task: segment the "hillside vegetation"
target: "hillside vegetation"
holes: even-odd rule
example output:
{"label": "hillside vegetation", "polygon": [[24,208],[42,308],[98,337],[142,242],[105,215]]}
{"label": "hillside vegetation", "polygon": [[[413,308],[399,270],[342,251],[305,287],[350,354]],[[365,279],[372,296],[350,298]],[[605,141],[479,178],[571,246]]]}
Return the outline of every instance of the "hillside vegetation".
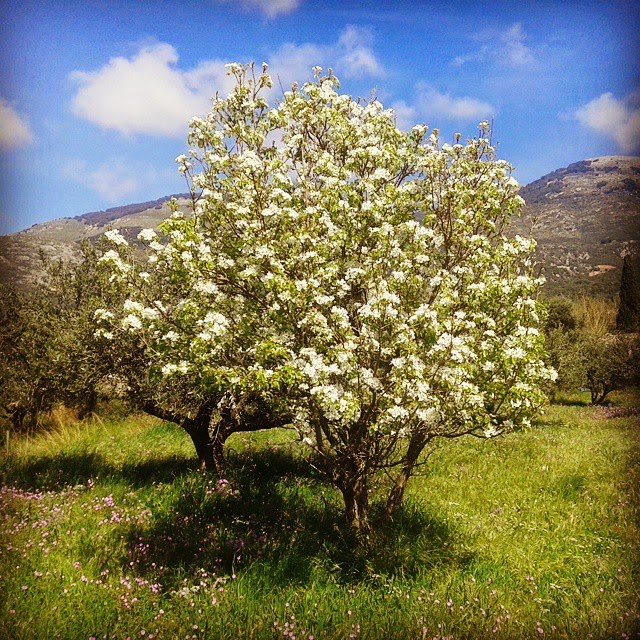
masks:
{"label": "hillside vegetation", "polygon": [[521,194],[527,204],[522,217],[514,223],[514,228],[525,234],[531,229],[538,243],[538,258],[547,281],[546,291],[551,294],[574,294],[578,292],[608,297],[617,294],[623,258],[626,253],[637,253],[640,236],[640,158],[617,156],[595,158],[575,163],[546,175],[522,188]]}
{"label": "hillside vegetation", "polygon": [[[105,211],[92,212],[71,218],[62,218],[35,225],[20,232],[0,237],[0,282],[22,286],[38,281],[44,275],[40,254],[51,260],[73,261],[79,257],[81,244],[85,241],[95,243],[108,228],[122,229],[127,236],[133,239],[142,228],[155,227],[170,215],[168,202],[172,196],[167,196],[154,201],[111,208]],[[188,194],[176,194],[181,210],[187,212],[192,203]]]}

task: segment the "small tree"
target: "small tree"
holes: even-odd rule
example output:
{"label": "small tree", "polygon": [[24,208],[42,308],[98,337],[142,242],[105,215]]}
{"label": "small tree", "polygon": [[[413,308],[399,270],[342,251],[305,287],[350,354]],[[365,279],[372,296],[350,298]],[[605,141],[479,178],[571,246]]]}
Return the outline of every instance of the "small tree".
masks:
{"label": "small tree", "polygon": [[618,331],[629,332],[636,332],[640,331],[640,279],[638,276],[638,259],[636,255],[635,262],[631,254],[627,254],[624,258],[621,279],[619,298],[619,307],[616,322],[616,327]]}
{"label": "small tree", "polygon": [[191,120],[191,153],[177,158],[181,171],[189,178],[195,199],[194,215],[186,218],[177,211],[161,225],[162,240],[148,229],[139,234],[151,251],[148,265],[131,264],[126,240],[114,232],[114,248],[102,258],[127,286],[129,296],[123,308],[100,310],[101,334],[112,342],[135,343],[149,365],[149,381],[179,388],[209,431],[202,445],[212,447],[217,429],[292,423],[317,454],[318,466],[343,495],[349,529],[360,541],[367,535],[370,492],[377,473],[384,470],[393,480],[385,499],[390,518],[402,503],[405,487],[426,444],[435,439],[471,434],[489,438],[526,424],[543,400],[541,385],[553,374],[543,363],[535,296],[539,283],[530,272],[531,239],[504,237],[502,228],[523,204],[508,164],[495,158],[484,122],[478,139],[441,145],[437,132],[418,125],[407,133],[397,128],[393,114],[376,101],[361,104],[337,92],[338,79],[315,68],[315,81],[285,93],[279,105],[270,108],[263,94],[272,86],[268,72],[233,64],[236,86],[227,99],[216,98],[207,118]]}
{"label": "small tree", "polygon": [[553,298],[545,301],[546,315],[544,330],[547,361],[557,372],[557,379],[551,387],[552,392],[556,389],[568,390],[583,387],[590,391],[592,404],[603,404],[610,393],[636,381],[640,370],[640,345],[637,335],[614,333],[616,313],[616,304],[611,300],[583,296],[575,302],[564,298]]}
{"label": "small tree", "polygon": [[42,330],[39,326],[39,318],[36,312],[35,300],[6,285],[0,285],[0,355],[2,362],[0,369],[0,415],[9,428],[15,431],[29,430],[34,427],[41,413],[50,409],[53,400],[47,390],[47,369],[44,356],[46,345],[42,339]]}
{"label": "small tree", "polygon": [[603,404],[610,393],[623,388],[637,380],[640,367],[640,343],[636,337],[623,334],[609,334],[602,336],[585,334],[582,339],[582,350],[584,355],[585,385],[590,391],[592,404]]}
{"label": "small tree", "polygon": [[546,316],[544,324],[545,347],[547,363],[557,372],[557,379],[550,384],[551,396],[555,395],[556,390],[567,390],[583,386],[585,375],[585,363],[583,337],[578,321],[574,313],[574,303],[568,298],[556,297],[544,301]]}
{"label": "small tree", "polygon": [[104,276],[103,270],[98,268],[96,251],[87,244],[82,250],[81,261],[71,264],[44,262],[45,276],[39,287],[21,290],[5,286],[0,287],[0,356],[4,364],[0,369],[0,408],[14,430],[30,430],[38,424],[41,415],[48,413],[57,402],[78,410],[81,418],[95,410],[100,385],[108,370],[104,357],[95,350],[93,311],[106,301],[114,305],[113,286]]}

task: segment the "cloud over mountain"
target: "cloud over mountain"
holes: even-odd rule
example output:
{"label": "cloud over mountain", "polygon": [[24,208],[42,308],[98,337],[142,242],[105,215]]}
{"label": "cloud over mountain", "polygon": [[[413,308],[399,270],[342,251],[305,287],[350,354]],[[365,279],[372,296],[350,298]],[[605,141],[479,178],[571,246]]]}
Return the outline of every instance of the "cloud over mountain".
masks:
{"label": "cloud over mountain", "polygon": [[26,120],[4,99],[0,98],[0,150],[4,151],[23,146],[29,143],[33,140],[33,134]]}
{"label": "cloud over mountain", "polygon": [[626,153],[640,152],[640,86],[634,92],[622,99],[618,99],[610,92],[605,93],[587,103],[575,111],[575,117],[583,126],[613,137],[621,150]]}
{"label": "cloud over mountain", "polygon": [[409,127],[419,121],[437,127],[439,122],[444,120],[459,123],[466,123],[490,118],[497,110],[489,103],[474,97],[466,96],[455,97],[449,93],[442,93],[429,84],[420,83],[416,87],[416,95],[413,104],[408,104],[403,101],[398,101],[392,105],[398,119],[399,125],[405,128]]}

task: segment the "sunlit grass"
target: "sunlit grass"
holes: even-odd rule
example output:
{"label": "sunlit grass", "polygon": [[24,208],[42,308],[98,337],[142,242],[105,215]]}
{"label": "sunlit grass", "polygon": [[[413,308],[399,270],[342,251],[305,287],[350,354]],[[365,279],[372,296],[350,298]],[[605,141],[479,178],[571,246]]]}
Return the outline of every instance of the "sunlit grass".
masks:
{"label": "sunlit grass", "polygon": [[[639,602],[640,422],[637,416],[612,418],[569,397],[566,404],[552,406],[534,429],[492,441],[469,439],[448,442],[434,451],[409,487],[407,507],[390,531],[375,531],[369,551],[354,552],[343,539],[340,497],[314,474],[293,434],[287,430],[233,436],[229,443],[229,474],[222,480],[198,472],[189,439],[175,427],[141,416],[66,425],[32,439],[14,440],[0,459],[0,637],[21,639],[43,638],[305,638],[431,639],[436,638],[640,638]],[[624,394],[612,399],[618,405],[636,404],[638,395]]]}

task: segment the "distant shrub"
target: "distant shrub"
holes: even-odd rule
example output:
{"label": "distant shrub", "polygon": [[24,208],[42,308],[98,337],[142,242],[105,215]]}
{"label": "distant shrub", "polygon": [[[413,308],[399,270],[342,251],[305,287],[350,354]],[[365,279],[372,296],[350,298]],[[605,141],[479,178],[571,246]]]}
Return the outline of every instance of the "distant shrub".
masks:
{"label": "distant shrub", "polygon": [[37,315],[31,309],[27,312],[23,296],[8,286],[0,285],[0,358],[3,362],[0,372],[0,418],[7,426],[17,430],[27,429],[36,424],[38,414],[51,408],[51,402],[48,396],[46,374],[38,364],[41,360],[46,346],[40,338],[42,334],[38,329]]}
{"label": "distant shrub", "polygon": [[547,362],[557,370],[558,377],[549,390],[552,397],[559,390],[565,391],[577,388],[585,388],[590,391],[592,404],[603,404],[611,392],[637,382],[640,365],[640,345],[637,335],[623,335],[615,333],[616,321],[616,304],[610,300],[584,296],[575,302],[567,298],[557,297],[543,302],[547,313],[544,327]]}
{"label": "distant shrub", "polygon": [[546,318],[544,326],[546,353],[547,351],[547,363],[555,369],[558,374],[557,378],[550,386],[550,396],[554,396],[557,390],[568,390],[581,386],[583,378],[583,360],[581,352],[576,346],[579,339],[579,322],[574,311],[574,304],[570,299],[562,297],[555,297],[543,302],[543,306],[546,312]]}
{"label": "distant shrub", "polygon": [[580,330],[590,335],[602,336],[616,331],[616,323],[617,303],[612,299],[584,295],[572,302],[573,306],[573,312],[577,320],[578,326]]}
{"label": "distant shrub", "polygon": [[640,364],[640,343],[636,335],[608,334],[602,337],[585,335],[580,346],[583,353],[584,364],[585,386],[590,390],[592,404],[602,404],[611,392],[622,388],[637,381]]}
{"label": "distant shrub", "polygon": [[550,331],[559,329],[565,332],[575,330],[578,324],[578,321],[574,312],[574,305],[570,299],[562,297],[556,297],[548,300],[545,304],[547,315],[545,323],[545,330]]}
{"label": "distant shrub", "polygon": [[46,264],[46,278],[37,289],[20,290],[4,285],[0,286],[0,360],[4,363],[0,370],[0,421],[13,431],[30,431],[42,424],[44,417],[59,403],[73,409],[81,419],[94,411],[107,373],[108,358],[97,346],[94,336],[93,315],[95,308],[116,291],[116,286],[98,273],[94,249],[86,245],[83,249],[83,260],[73,265],[58,263]]}
{"label": "distant shrub", "polygon": [[627,332],[636,332],[640,331],[640,262],[638,256],[634,257],[627,255],[624,259],[621,277],[620,292],[619,296],[620,300],[616,321],[616,327],[618,331]]}

